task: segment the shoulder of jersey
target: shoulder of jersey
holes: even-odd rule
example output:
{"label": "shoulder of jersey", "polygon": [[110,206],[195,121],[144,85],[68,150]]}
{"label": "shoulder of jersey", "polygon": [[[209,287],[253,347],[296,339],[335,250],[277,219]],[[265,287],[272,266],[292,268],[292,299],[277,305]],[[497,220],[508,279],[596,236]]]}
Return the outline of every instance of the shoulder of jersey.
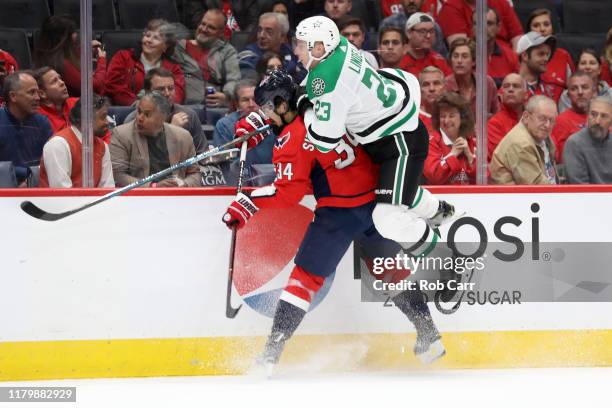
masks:
{"label": "shoulder of jersey", "polygon": [[342,36],[340,43],[331,55],[320,63],[309,73],[306,88],[309,99],[312,100],[334,90],[341,73],[350,48],[350,43]]}

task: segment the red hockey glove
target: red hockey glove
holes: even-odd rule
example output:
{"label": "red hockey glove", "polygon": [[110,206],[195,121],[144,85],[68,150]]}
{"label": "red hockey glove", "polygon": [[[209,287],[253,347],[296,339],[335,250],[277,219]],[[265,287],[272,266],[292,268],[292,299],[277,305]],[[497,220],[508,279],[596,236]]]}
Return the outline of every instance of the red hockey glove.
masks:
{"label": "red hockey glove", "polygon": [[[259,128],[271,124],[271,120],[260,110],[259,111],[253,112],[239,120],[236,124],[235,129],[235,138],[238,138]],[[264,131],[249,138],[247,142],[249,150],[255,147],[271,132],[269,131]]]}
{"label": "red hockey glove", "polygon": [[222,221],[230,228],[235,226],[239,229],[243,227],[252,215],[253,216],[258,210],[258,208],[246,194],[238,193],[234,201],[229,206],[223,216]]}

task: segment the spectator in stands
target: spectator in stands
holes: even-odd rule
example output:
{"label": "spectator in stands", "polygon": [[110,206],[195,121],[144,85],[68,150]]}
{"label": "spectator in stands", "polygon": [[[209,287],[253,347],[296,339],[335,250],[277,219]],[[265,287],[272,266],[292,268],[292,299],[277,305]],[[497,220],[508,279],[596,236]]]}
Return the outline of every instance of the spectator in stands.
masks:
{"label": "spectator in stands", "polygon": [[421,7],[421,11],[430,15],[435,19],[437,20],[441,9],[443,4],[444,4],[445,0],[424,0]]}
{"label": "spectator in stands", "polygon": [[[395,13],[384,19],[380,24],[379,31],[386,27],[393,26],[406,31],[406,25],[409,18],[420,10],[424,3],[424,0],[401,0],[403,12],[399,13]],[[431,40],[433,43],[431,48],[442,56],[446,57],[448,53],[448,50],[444,41],[444,37],[440,26],[434,21],[435,32]]]}
{"label": "spectator in stands", "polygon": [[606,42],[603,55],[601,59],[602,61],[600,78],[606,81],[609,86],[612,86],[612,26],[607,33]]}
{"label": "spectator in stands", "polygon": [[[257,111],[260,107],[256,104],[254,94],[256,83],[251,80],[247,79],[239,81],[236,90],[235,101],[236,99],[237,110],[229,114],[217,122],[213,136],[213,145],[219,146],[228,142],[234,139],[235,125],[240,118],[252,112]],[[246,165],[257,164],[268,164],[272,162],[272,152],[275,136],[271,135],[256,147],[248,151]]]}
{"label": "spectator in stands", "polygon": [[424,176],[429,184],[476,184],[476,148],[474,138],[474,121],[470,106],[459,94],[449,92],[442,95],[436,102],[433,107],[432,122],[434,130],[430,135],[429,151],[424,166]]}
{"label": "spectator in stands", "polygon": [[256,82],[259,83],[267,73],[275,69],[279,69],[283,68],[282,57],[278,53],[272,52],[266,52],[258,62],[256,68],[258,76]]}
{"label": "spectator in stands", "polygon": [[441,97],[445,90],[444,83],[444,73],[438,68],[434,66],[425,67],[420,73],[418,77],[421,91],[421,103],[419,117],[430,133],[433,129],[432,124],[432,113],[435,102]]}
{"label": "spectator in stands", "polygon": [[154,19],[149,21],[145,29],[140,46],[135,48],[118,51],[112,58],[109,65],[105,90],[107,95],[112,98],[115,105],[128,106],[135,102],[144,85],[144,78],[147,72],[154,68],[162,67],[172,72],[175,80],[175,102],[182,103],[184,99],[185,78],[179,65],[171,61],[169,57],[173,54],[176,43],[176,39],[174,27],[164,19]]}
{"label": "spectator in stands", "polygon": [[[543,78],[549,82],[557,82],[555,78],[560,78],[564,84],[567,83],[567,79],[575,70],[575,66],[571,56],[568,51],[560,47],[556,47],[549,62],[548,61],[546,72],[542,73]],[[528,17],[526,26],[530,31],[534,31],[540,33],[544,37],[550,36],[554,35],[552,21],[551,12],[547,9],[540,8],[531,12]]]}
{"label": "spectator in stands", "polygon": [[[384,18],[388,17],[394,14],[404,13],[404,8],[401,0],[380,0],[381,11]],[[412,4],[416,0],[411,0]]]}
{"label": "spectator in stands", "polygon": [[588,126],[571,136],[565,145],[564,156],[567,179],[570,184],[612,184],[612,142],[610,138],[610,129],[612,129],[612,99],[608,96],[598,96],[590,101],[588,113]]}
{"label": "spectator in stands", "polygon": [[295,78],[299,83],[305,77],[306,71],[298,66],[298,59],[293,53],[290,47],[282,41],[289,31],[289,22],[285,15],[278,13],[265,13],[260,16],[257,32],[257,38],[256,43],[250,44],[242,51],[238,54],[240,68],[243,78],[257,79],[256,65],[265,52],[276,52],[282,56],[285,70]]}
{"label": "spectator in stands", "polygon": [[197,27],[201,20],[201,16],[210,9],[218,9],[222,10],[226,17],[225,39],[230,40],[232,32],[245,31],[255,31],[257,20],[259,16],[268,6],[269,0],[184,0],[183,11],[183,15],[193,17],[192,21],[186,21],[187,25],[192,29]]}
{"label": "spectator in stands", "polygon": [[[500,29],[500,23],[498,13],[492,8],[488,8],[486,15],[487,31],[487,51],[488,59],[487,74],[493,78],[498,89],[504,79],[509,73],[519,73],[519,66],[517,57],[511,47],[504,42],[499,40],[497,36]],[[477,23],[474,17],[474,25]],[[474,32],[476,31],[474,26]]]}
{"label": "spectator in stands", "polygon": [[[163,68],[154,68],[145,74],[143,90],[147,93],[155,91],[167,98],[171,105],[171,111],[166,119],[166,123],[169,123],[175,126],[180,127],[188,131],[192,138],[196,153],[201,153],[208,148],[206,139],[202,130],[202,124],[198,116],[194,110],[186,106],[174,103],[176,90],[174,78],[171,72]],[[133,111],[125,118],[124,122],[129,122],[136,119],[137,112]]]}
{"label": "spectator in stands", "polygon": [[590,75],[581,71],[577,71],[570,76],[568,84],[568,97],[571,103],[571,107],[558,115],[557,120],[552,132],[552,138],[555,143],[556,151],[556,162],[561,164],[564,146],[566,141],[570,136],[586,126],[587,120],[587,114],[589,103],[594,95],[594,86],[592,78]]}
{"label": "spectator in stands", "polygon": [[[274,0],[271,4],[270,12],[279,13],[285,15],[288,19],[290,18],[288,2],[285,0]],[[291,44],[291,41],[294,35],[294,31],[293,27],[290,22],[290,29],[286,37],[287,44]]]}
{"label": "spectator in stands", "polygon": [[[178,41],[172,59],[178,63],[185,76],[185,104],[201,104],[205,102],[208,107],[227,107],[237,81],[241,78],[236,49],[224,38],[224,28],[226,24],[226,16],[220,9],[209,9],[202,17],[200,23],[197,27],[194,39]],[[211,86],[215,88],[215,93],[205,94],[206,88]]]}
{"label": "spectator in stands", "polygon": [[[450,44],[457,38],[462,37],[473,38],[473,15],[475,11],[476,0],[446,0],[443,5],[438,16],[438,21],[443,30],[448,43]],[[486,0],[489,7],[495,9],[499,17],[501,24],[498,34],[498,38],[514,49],[519,39],[523,32],[520,22],[511,4],[508,0]]]}
{"label": "spectator in stands", "polygon": [[324,5],[324,9],[325,11],[324,15],[328,17],[337,23],[340,18],[351,13],[352,7],[352,0],[325,0]]}
{"label": "spectator in stands", "polygon": [[558,183],[554,159],[554,145],[550,137],[557,115],[557,108],[553,99],[543,95],[537,95],[530,98],[520,121],[502,140],[494,151],[490,165],[491,180],[495,184],[506,184],[531,185],[540,184],[549,185]]}
{"label": "spectator in stands", "polygon": [[440,69],[446,75],[453,73],[443,57],[432,49],[433,42],[435,37],[434,21],[432,17],[424,13],[418,12],[411,15],[406,22],[405,33],[408,40],[406,53],[400,64],[400,68],[417,76],[422,69],[428,66],[434,66]]}
{"label": "spectator in stands", "polygon": [[289,17],[292,27],[296,27],[300,21],[308,17],[315,15],[319,15],[324,13],[324,0],[293,0],[288,3],[289,9]]}
{"label": "spectator in stands", "polygon": [[406,52],[407,42],[403,29],[398,28],[394,26],[388,26],[381,29],[379,35],[379,41],[378,52],[380,60],[379,68],[399,68],[400,63]]}
{"label": "spectator in stands", "polygon": [[34,76],[37,82],[40,93],[40,107],[39,112],[47,117],[51,125],[54,134],[70,125],[69,115],[79,98],[69,96],[68,90],[60,75],[55,70],[50,67],[44,67],[34,71]]}
{"label": "spectator in stands", "polygon": [[[608,85],[606,81],[601,79],[601,75],[602,67],[595,50],[589,48],[581,51],[577,61],[577,69],[590,75],[594,85],[594,96],[602,96],[607,95],[612,98],[612,88]],[[567,89],[562,94],[559,100],[559,111],[563,112],[571,106],[571,103]]]}
{"label": "spectator in stands", "polygon": [[342,36],[343,35],[352,44],[358,49],[364,58],[373,68],[378,69],[378,63],[375,57],[369,52],[363,49],[362,50],[365,38],[365,26],[363,22],[360,18],[349,15],[345,15],[336,22]]}
{"label": "spectator in stands", "polygon": [[[138,102],[136,120],[124,124],[113,129],[110,150],[114,177],[116,186],[122,187],[165,169],[177,163],[196,155],[191,135],[185,129],[164,122],[172,110],[172,105],[166,97],[157,92],[151,92],[143,95]],[[148,187],[196,187],[201,185],[201,176],[197,165],[193,165],[186,168],[181,169],[161,181],[149,183]]]}
{"label": "spectator in stands", "polygon": [[43,147],[53,132],[47,118],[39,113],[40,101],[39,90],[35,79],[30,72],[18,71],[5,77],[3,85],[3,95],[6,105],[0,109],[0,161],[11,161],[15,167],[18,182],[22,183],[27,177],[29,173],[29,167],[38,165],[42,154]]}
{"label": "spectator in stands", "polygon": [[287,1],[283,0],[277,0],[272,3],[272,5],[271,12],[275,12],[283,14],[288,17],[289,17],[289,11],[287,3]]}
{"label": "spectator in stands", "polygon": [[[12,55],[6,51],[0,49],[0,89],[2,89],[4,78],[9,75],[19,70],[18,64]],[[0,94],[0,107],[2,107],[4,103],[4,99]]]}
{"label": "spectator in stands", "polygon": [[406,8],[412,9],[412,13],[419,11],[429,14],[435,19],[437,19],[438,14],[444,0],[384,0],[380,1],[382,13],[384,18],[388,17],[394,14],[400,14],[405,12]]}
{"label": "spectator in stands", "polygon": [[[38,68],[48,66],[54,69],[65,81],[70,96],[79,97],[81,93],[81,76],[80,45],[78,40],[77,25],[72,18],[66,15],[55,15],[49,17],[43,22],[34,51],[34,65]],[[103,94],[107,67],[106,54],[100,41],[92,40],[93,54],[96,65],[93,77],[93,88],[96,93]]]}
{"label": "spectator in stands", "polygon": [[566,85],[559,77],[553,81],[543,76],[547,69],[548,62],[556,46],[556,39],[552,36],[543,36],[536,32],[532,31],[522,36],[517,45],[516,51],[519,57],[519,62],[520,66],[519,73],[527,82],[529,96],[538,95],[544,95],[549,97],[557,103]]}
{"label": "spectator in stands", "polygon": [[[455,92],[460,94],[464,99],[470,103],[473,115],[475,116],[476,106],[476,81],[474,71],[476,58],[475,41],[465,38],[458,38],[450,44],[450,50],[449,59],[452,71],[452,74],[446,77],[445,82],[445,89],[450,92]],[[497,95],[497,89],[495,83],[491,77],[487,75],[487,97],[486,106],[488,117],[496,113],[499,109]]]}
{"label": "spectator in stands", "polygon": [[[69,113],[69,121],[71,125],[59,131],[54,131],[53,135],[44,146],[40,170],[40,187],[62,188],[83,187],[82,172],[82,145],[81,102],[78,98]],[[106,187],[111,188],[115,187],[109,148],[102,138],[108,133],[108,104],[105,98],[93,95],[93,169],[94,187]]]}
{"label": "spectator in stands", "polygon": [[523,115],[524,106],[527,100],[527,86],[525,81],[519,74],[511,73],[504,78],[500,91],[501,100],[500,109],[496,114],[491,117],[487,123],[487,153],[488,161],[490,161],[494,151],[499,143],[519,121],[519,118]]}
{"label": "spectator in stands", "polygon": [[[271,7],[269,11],[275,13],[279,13],[285,15],[288,19],[290,18],[288,5],[287,1],[283,0],[276,0],[271,3]],[[284,40],[288,45],[291,45],[292,39],[295,35],[294,28],[290,22],[290,29],[286,36]]]}

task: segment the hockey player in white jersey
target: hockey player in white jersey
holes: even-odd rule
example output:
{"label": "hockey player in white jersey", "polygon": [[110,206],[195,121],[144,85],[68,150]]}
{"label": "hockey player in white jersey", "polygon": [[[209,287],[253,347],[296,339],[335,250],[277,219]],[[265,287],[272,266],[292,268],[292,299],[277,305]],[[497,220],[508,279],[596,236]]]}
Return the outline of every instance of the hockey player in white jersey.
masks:
{"label": "hockey player in white jersey", "polygon": [[306,89],[308,98],[314,106],[314,115],[309,116],[306,122],[308,140],[322,152],[332,151],[340,141],[340,136],[346,133],[362,144],[373,161],[382,165],[376,192],[377,203],[372,218],[379,233],[386,238],[403,243],[406,250],[414,255],[426,255],[435,247],[438,236],[437,227],[453,218],[454,206],[440,200],[418,185],[428,150],[429,137],[425,127],[418,117],[421,96],[419,82],[413,75],[398,69],[384,69],[376,71],[367,63],[356,48],[340,35],[335,23],[325,16],[314,16],[301,21],[296,30],[297,44],[294,51],[307,70]]}

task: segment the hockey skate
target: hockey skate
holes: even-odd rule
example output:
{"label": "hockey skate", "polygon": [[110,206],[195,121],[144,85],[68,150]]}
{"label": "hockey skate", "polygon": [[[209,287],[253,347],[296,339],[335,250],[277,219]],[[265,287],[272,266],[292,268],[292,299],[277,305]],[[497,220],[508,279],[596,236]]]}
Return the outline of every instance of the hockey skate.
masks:
{"label": "hockey skate", "polygon": [[445,355],[446,351],[441,341],[441,337],[437,330],[434,327],[433,330],[421,330],[417,332],[417,339],[414,348],[414,352],[417,358],[424,364],[430,364]]}
{"label": "hockey skate", "polygon": [[455,207],[444,200],[440,200],[438,209],[435,215],[430,218],[425,220],[429,227],[436,231],[437,231],[440,226],[450,223],[463,216],[466,213],[456,214]]}
{"label": "hockey skate", "polygon": [[256,358],[255,367],[264,372],[267,378],[271,378],[280,359],[282,352],[284,349],[286,339],[284,333],[278,332],[273,332],[269,336],[264,349],[261,355]]}

